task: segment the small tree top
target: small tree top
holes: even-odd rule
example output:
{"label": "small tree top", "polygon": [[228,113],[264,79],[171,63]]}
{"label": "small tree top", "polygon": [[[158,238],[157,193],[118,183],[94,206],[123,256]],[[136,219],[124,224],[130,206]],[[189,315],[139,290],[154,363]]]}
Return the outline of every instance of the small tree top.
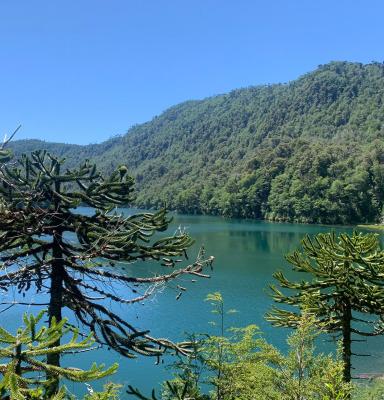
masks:
{"label": "small tree top", "polygon": [[[78,331],[65,327],[68,320],[64,319],[59,322],[53,320],[50,327],[42,326],[40,321],[44,315],[44,310],[35,317],[24,314],[24,327],[18,329],[17,333],[13,334],[0,327],[0,360],[7,361],[0,365],[0,373],[4,376],[0,383],[0,393],[4,391],[10,393],[12,399],[26,399],[33,395],[40,394],[42,399],[51,382],[42,378],[42,373],[48,372],[54,375],[76,382],[86,382],[99,379],[114,373],[118,367],[117,363],[106,369],[102,365],[98,366],[94,363],[88,371],[72,367],[53,366],[46,363],[46,356],[53,353],[68,354],[79,352],[91,349],[94,341],[91,335],[78,341]],[[72,337],[67,343],[52,347],[52,344],[56,343],[58,339],[70,333]],[[66,393],[62,389],[57,396]]]}

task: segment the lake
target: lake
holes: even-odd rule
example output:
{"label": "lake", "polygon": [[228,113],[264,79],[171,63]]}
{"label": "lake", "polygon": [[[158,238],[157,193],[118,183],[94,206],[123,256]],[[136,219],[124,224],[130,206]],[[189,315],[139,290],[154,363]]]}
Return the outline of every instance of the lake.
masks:
{"label": "lake", "polygon": [[[208,294],[219,290],[223,296],[226,309],[235,309],[239,312],[226,316],[226,325],[238,327],[253,323],[260,327],[268,341],[282,349],[286,349],[285,342],[289,330],[274,328],[264,320],[264,315],[271,306],[272,301],[268,294],[268,284],[273,281],[272,274],[275,270],[280,269],[286,272],[288,276],[293,276],[289,266],[284,259],[284,254],[293,250],[299,246],[301,238],[306,234],[312,235],[331,230],[352,232],[352,227],[335,227],[308,225],[272,223],[262,221],[232,220],[208,216],[193,216],[175,215],[169,230],[171,235],[178,227],[185,228],[197,242],[188,253],[192,262],[200,246],[204,245],[207,254],[215,257],[214,269],[209,280],[189,276],[170,283],[167,288],[142,304],[120,307],[121,316],[143,328],[150,329],[153,336],[168,337],[174,340],[184,340],[186,332],[200,332],[219,333],[208,323],[214,319],[209,303],[203,301]],[[133,360],[125,359],[106,349],[102,349],[76,356],[76,366],[88,366],[94,361],[109,364],[116,361],[120,364],[119,372],[109,380],[139,387],[149,395],[151,387],[157,387],[164,379],[172,377],[163,364],[155,365],[155,360],[143,357]],[[365,343],[359,343],[363,353],[372,352],[374,356],[357,358],[353,361],[359,372],[384,371],[384,338],[374,338]],[[155,264],[130,264],[128,268],[136,273],[156,271]],[[15,326],[15,307],[12,312],[1,314],[1,324],[7,326]],[[68,388],[74,393],[84,392],[85,388],[84,384],[69,384]],[[322,351],[330,351],[334,349],[334,344],[322,341],[319,345]],[[188,288],[177,301],[178,284]],[[98,383],[91,386],[99,387]]]}

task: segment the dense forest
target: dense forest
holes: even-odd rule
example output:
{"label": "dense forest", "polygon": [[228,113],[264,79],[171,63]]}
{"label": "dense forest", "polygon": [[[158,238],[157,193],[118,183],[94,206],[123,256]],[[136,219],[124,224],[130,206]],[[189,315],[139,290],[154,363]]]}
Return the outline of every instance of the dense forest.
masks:
{"label": "dense forest", "polygon": [[187,213],[201,213],[246,218],[263,218],[272,220],[335,224],[379,221],[381,217],[384,199],[384,64],[378,63],[365,64],[344,62],[332,62],[289,83],[250,87],[198,101],[188,101],[170,108],[149,122],[132,127],[124,136],[115,137],[103,143],[83,146],[49,143],[33,140],[14,141],[12,145],[15,154],[42,148],[67,158],[68,165],[74,165],[81,159],[89,158],[96,162],[108,174],[120,163],[127,164],[136,180],[137,195],[135,205],[147,208],[166,205],[170,208]]}

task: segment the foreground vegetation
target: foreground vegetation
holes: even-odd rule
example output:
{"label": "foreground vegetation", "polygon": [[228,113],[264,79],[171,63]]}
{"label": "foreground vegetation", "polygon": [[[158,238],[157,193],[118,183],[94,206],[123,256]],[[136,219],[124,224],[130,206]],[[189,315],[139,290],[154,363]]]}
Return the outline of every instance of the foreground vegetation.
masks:
{"label": "foreground vegetation", "polygon": [[[89,384],[87,393],[82,400],[110,400],[124,398],[129,394],[134,397],[143,400],[307,400],[348,400],[381,399],[384,393],[384,384],[380,379],[367,384],[353,384],[344,380],[344,366],[339,348],[334,354],[324,355],[316,351],[316,340],[327,332],[321,328],[313,315],[305,310],[302,315],[295,331],[289,335],[287,341],[288,349],[285,354],[270,344],[254,324],[243,328],[227,328],[229,315],[233,310],[226,311],[221,293],[213,293],[206,298],[211,302],[216,318],[212,323],[217,327],[218,335],[195,334],[188,338],[193,349],[188,357],[179,355],[174,363],[169,366],[175,378],[164,383],[160,394],[156,395],[154,390],[149,397],[142,391],[131,386],[127,388],[111,383],[106,384],[103,391],[95,392]],[[10,398],[18,400],[35,399],[76,400],[63,384],[56,394],[47,396],[45,388],[53,383],[41,378],[40,372],[47,368],[54,369],[54,373],[71,381],[88,382],[116,372],[116,365],[106,369],[102,366],[93,365],[90,370],[85,371],[72,367],[50,367],[45,360],[45,355],[49,352],[67,353],[71,350],[78,351],[89,349],[92,344],[92,338],[87,338],[78,342],[76,329],[70,341],[58,347],[51,348],[49,342],[56,340],[58,335],[62,337],[65,320],[48,328],[41,326],[41,313],[37,318],[25,316],[25,327],[13,335],[4,329],[0,330],[0,341],[4,347],[0,348],[0,359],[11,359],[9,363],[0,365],[0,369],[4,377],[0,382],[0,395],[10,394]],[[67,333],[73,328],[66,328]]]}

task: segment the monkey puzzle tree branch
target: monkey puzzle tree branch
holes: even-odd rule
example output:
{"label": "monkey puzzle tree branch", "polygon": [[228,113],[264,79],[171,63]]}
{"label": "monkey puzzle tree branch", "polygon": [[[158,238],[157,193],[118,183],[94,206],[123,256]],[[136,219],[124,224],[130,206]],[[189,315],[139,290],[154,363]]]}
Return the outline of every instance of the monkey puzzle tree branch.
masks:
{"label": "monkey puzzle tree branch", "polygon": [[[0,288],[7,291],[14,287],[24,294],[31,289],[40,292],[47,290],[50,298],[49,321],[60,321],[63,308],[69,308],[83,325],[95,334],[96,339],[128,357],[138,354],[159,356],[168,348],[183,353],[188,351],[188,344],[175,344],[166,339],[152,337],[147,330],[138,329],[130,321],[126,321],[102,303],[105,298],[117,304],[130,304],[147,299],[157,287],[180,277],[189,275],[208,277],[204,269],[212,266],[213,258],[200,253],[196,261],[188,265],[177,268],[176,264],[186,258],[186,251],[194,243],[188,234],[180,233],[165,237],[161,236],[171,222],[164,209],[154,213],[141,213],[125,216],[114,211],[117,207],[129,205],[133,198],[133,179],[128,175],[126,166],[121,166],[109,176],[104,176],[88,160],[72,170],[62,168],[65,161],[40,150],[23,156],[14,165],[7,165],[8,157],[0,152],[0,258],[3,262],[0,272]],[[147,260],[160,261],[159,272],[151,276],[126,275],[122,271],[119,265]],[[132,291],[132,297],[109,290],[115,284]],[[59,358],[52,352],[48,359],[53,371],[59,366]],[[82,205],[90,206],[90,214],[85,215],[77,208]],[[161,266],[172,269],[165,274]],[[130,284],[138,287],[129,289]]]}

